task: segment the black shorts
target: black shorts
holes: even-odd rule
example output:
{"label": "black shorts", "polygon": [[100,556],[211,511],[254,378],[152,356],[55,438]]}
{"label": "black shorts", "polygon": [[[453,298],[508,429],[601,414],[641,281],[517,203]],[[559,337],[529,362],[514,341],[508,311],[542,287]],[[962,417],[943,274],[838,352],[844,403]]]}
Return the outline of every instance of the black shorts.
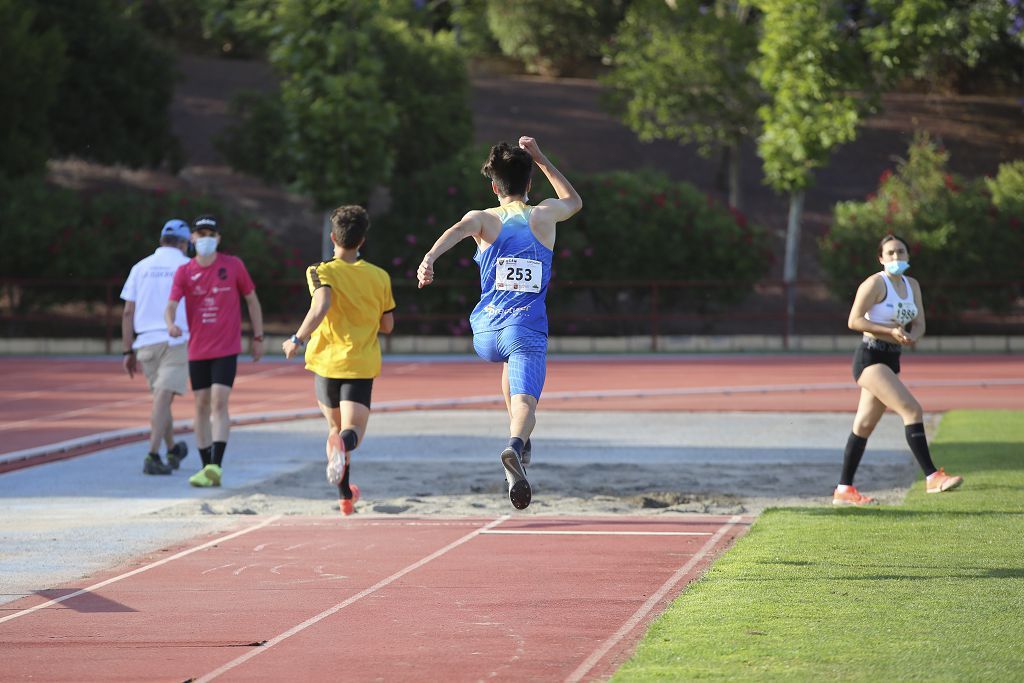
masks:
{"label": "black shorts", "polygon": [[332,408],[339,408],[341,401],[350,401],[358,403],[370,409],[373,379],[356,379],[326,378],[315,374],[315,388],[317,399],[320,403]]}
{"label": "black shorts", "polygon": [[883,364],[889,367],[896,374],[900,374],[900,360],[901,352],[898,345],[886,342],[873,341],[860,343],[853,356],[852,370],[854,379],[858,381],[864,369],[875,364]]}
{"label": "black shorts", "polygon": [[195,360],[189,360],[189,373],[192,390],[197,391],[210,388],[213,384],[217,384],[232,387],[237,371],[237,354],[213,359]]}

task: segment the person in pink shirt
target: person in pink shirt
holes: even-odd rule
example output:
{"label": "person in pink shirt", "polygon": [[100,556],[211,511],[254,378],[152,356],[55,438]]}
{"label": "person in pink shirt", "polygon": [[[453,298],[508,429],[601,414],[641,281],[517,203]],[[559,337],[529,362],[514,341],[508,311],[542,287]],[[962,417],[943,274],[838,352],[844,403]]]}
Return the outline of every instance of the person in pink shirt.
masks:
{"label": "person in pink shirt", "polygon": [[253,329],[252,348],[253,362],[257,361],[263,356],[263,325],[261,308],[253,282],[241,259],[217,252],[220,236],[216,217],[207,215],[197,218],[192,227],[191,237],[197,255],[176,271],[165,313],[165,320],[170,337],[179,337],[183,331],[174,323],[179,300],[186,300],[186,315],[190,333],[188,344],[189,374],[195,402],[195,437],[204,468],[188,479],[191,485],[199,487],[220,486],[224,453],[226,449],[230,423],[228,401],[237,370],[237,358],[241,351],[241,298],[245,299]]}

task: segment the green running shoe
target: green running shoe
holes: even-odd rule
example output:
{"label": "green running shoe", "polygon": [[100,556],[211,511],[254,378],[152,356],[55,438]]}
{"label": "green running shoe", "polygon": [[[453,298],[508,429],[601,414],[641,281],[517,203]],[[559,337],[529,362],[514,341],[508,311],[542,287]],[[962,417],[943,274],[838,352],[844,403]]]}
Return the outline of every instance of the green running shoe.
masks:
{"label": "green running shoe", "polygon": [[205,466],[198,472],[189,478],[189,483],[195,487],[219,487],[221,484],[221,479],[222,471],[220,466],[210,464]]}

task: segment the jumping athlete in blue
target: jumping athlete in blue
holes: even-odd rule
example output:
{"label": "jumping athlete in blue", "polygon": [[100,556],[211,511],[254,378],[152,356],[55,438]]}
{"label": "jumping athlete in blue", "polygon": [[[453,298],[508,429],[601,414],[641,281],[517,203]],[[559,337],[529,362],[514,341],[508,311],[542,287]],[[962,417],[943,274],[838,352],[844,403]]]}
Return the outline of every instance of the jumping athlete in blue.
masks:
{"label": "jumping athlete in blue", "polygon": [[[503,362],[502,387],[510,420],[510,440],[500,456],[508,484],[510,501],[515,508],[524,509],[530,504],[532,493],[524,468],[531,460],[530,436],[536,423],[535,413],[545,379],[548,328],[545,301],[551,270],[556,224],[569,218],[582,209],[582,200],[574,188],[543,154],[533,137],[521,137],[517,148],[504,141],[493,147],[481,171],[490,181],[499,201],[499,207],[468,212],[461,220],[443,233],[424,257],[417,271],[420,289],[434,282],[434,264],[438,257],[469,236],[478,244],[474,259],[480,267],[481,297],[470,317],[476,353],[487,361]],[[546,199],[535,207],[527,204],[534,162],[553,186],[558,198]]]}

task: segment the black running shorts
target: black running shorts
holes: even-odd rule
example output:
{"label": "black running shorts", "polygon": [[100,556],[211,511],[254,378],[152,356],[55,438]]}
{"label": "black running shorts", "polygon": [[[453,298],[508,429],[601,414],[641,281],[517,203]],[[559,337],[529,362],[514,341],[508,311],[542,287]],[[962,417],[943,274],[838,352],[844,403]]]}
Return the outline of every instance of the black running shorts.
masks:
{"label": "black running shorts", "polygon": [[237,354],[213,359],[195,360],[189,360],[189,373],[192,390],[197,391],[210,388],[213,384],[217,384],[232,387],[237,371]]}
{"label": "black running shorts", "polygon": [[338,408],[341,401],[352,401],[363,405],[369,408],[371,404],[371,399],[373,379],[350,379],[328,378],[315,375],[315,388],[317,399],[320,403],[332,408]]}
{"label": "black running shorts", "polygon": [[[889,367],[896,374],[900,374],[900,361],[901,351],[890,348],[879,348],[879,344],[862,343],[857,348],[853,357],[852,371],[854,379],[858,381],[864,369],[875,364],[883,364]],[[893,343],[887,346],[898,348]]]}

